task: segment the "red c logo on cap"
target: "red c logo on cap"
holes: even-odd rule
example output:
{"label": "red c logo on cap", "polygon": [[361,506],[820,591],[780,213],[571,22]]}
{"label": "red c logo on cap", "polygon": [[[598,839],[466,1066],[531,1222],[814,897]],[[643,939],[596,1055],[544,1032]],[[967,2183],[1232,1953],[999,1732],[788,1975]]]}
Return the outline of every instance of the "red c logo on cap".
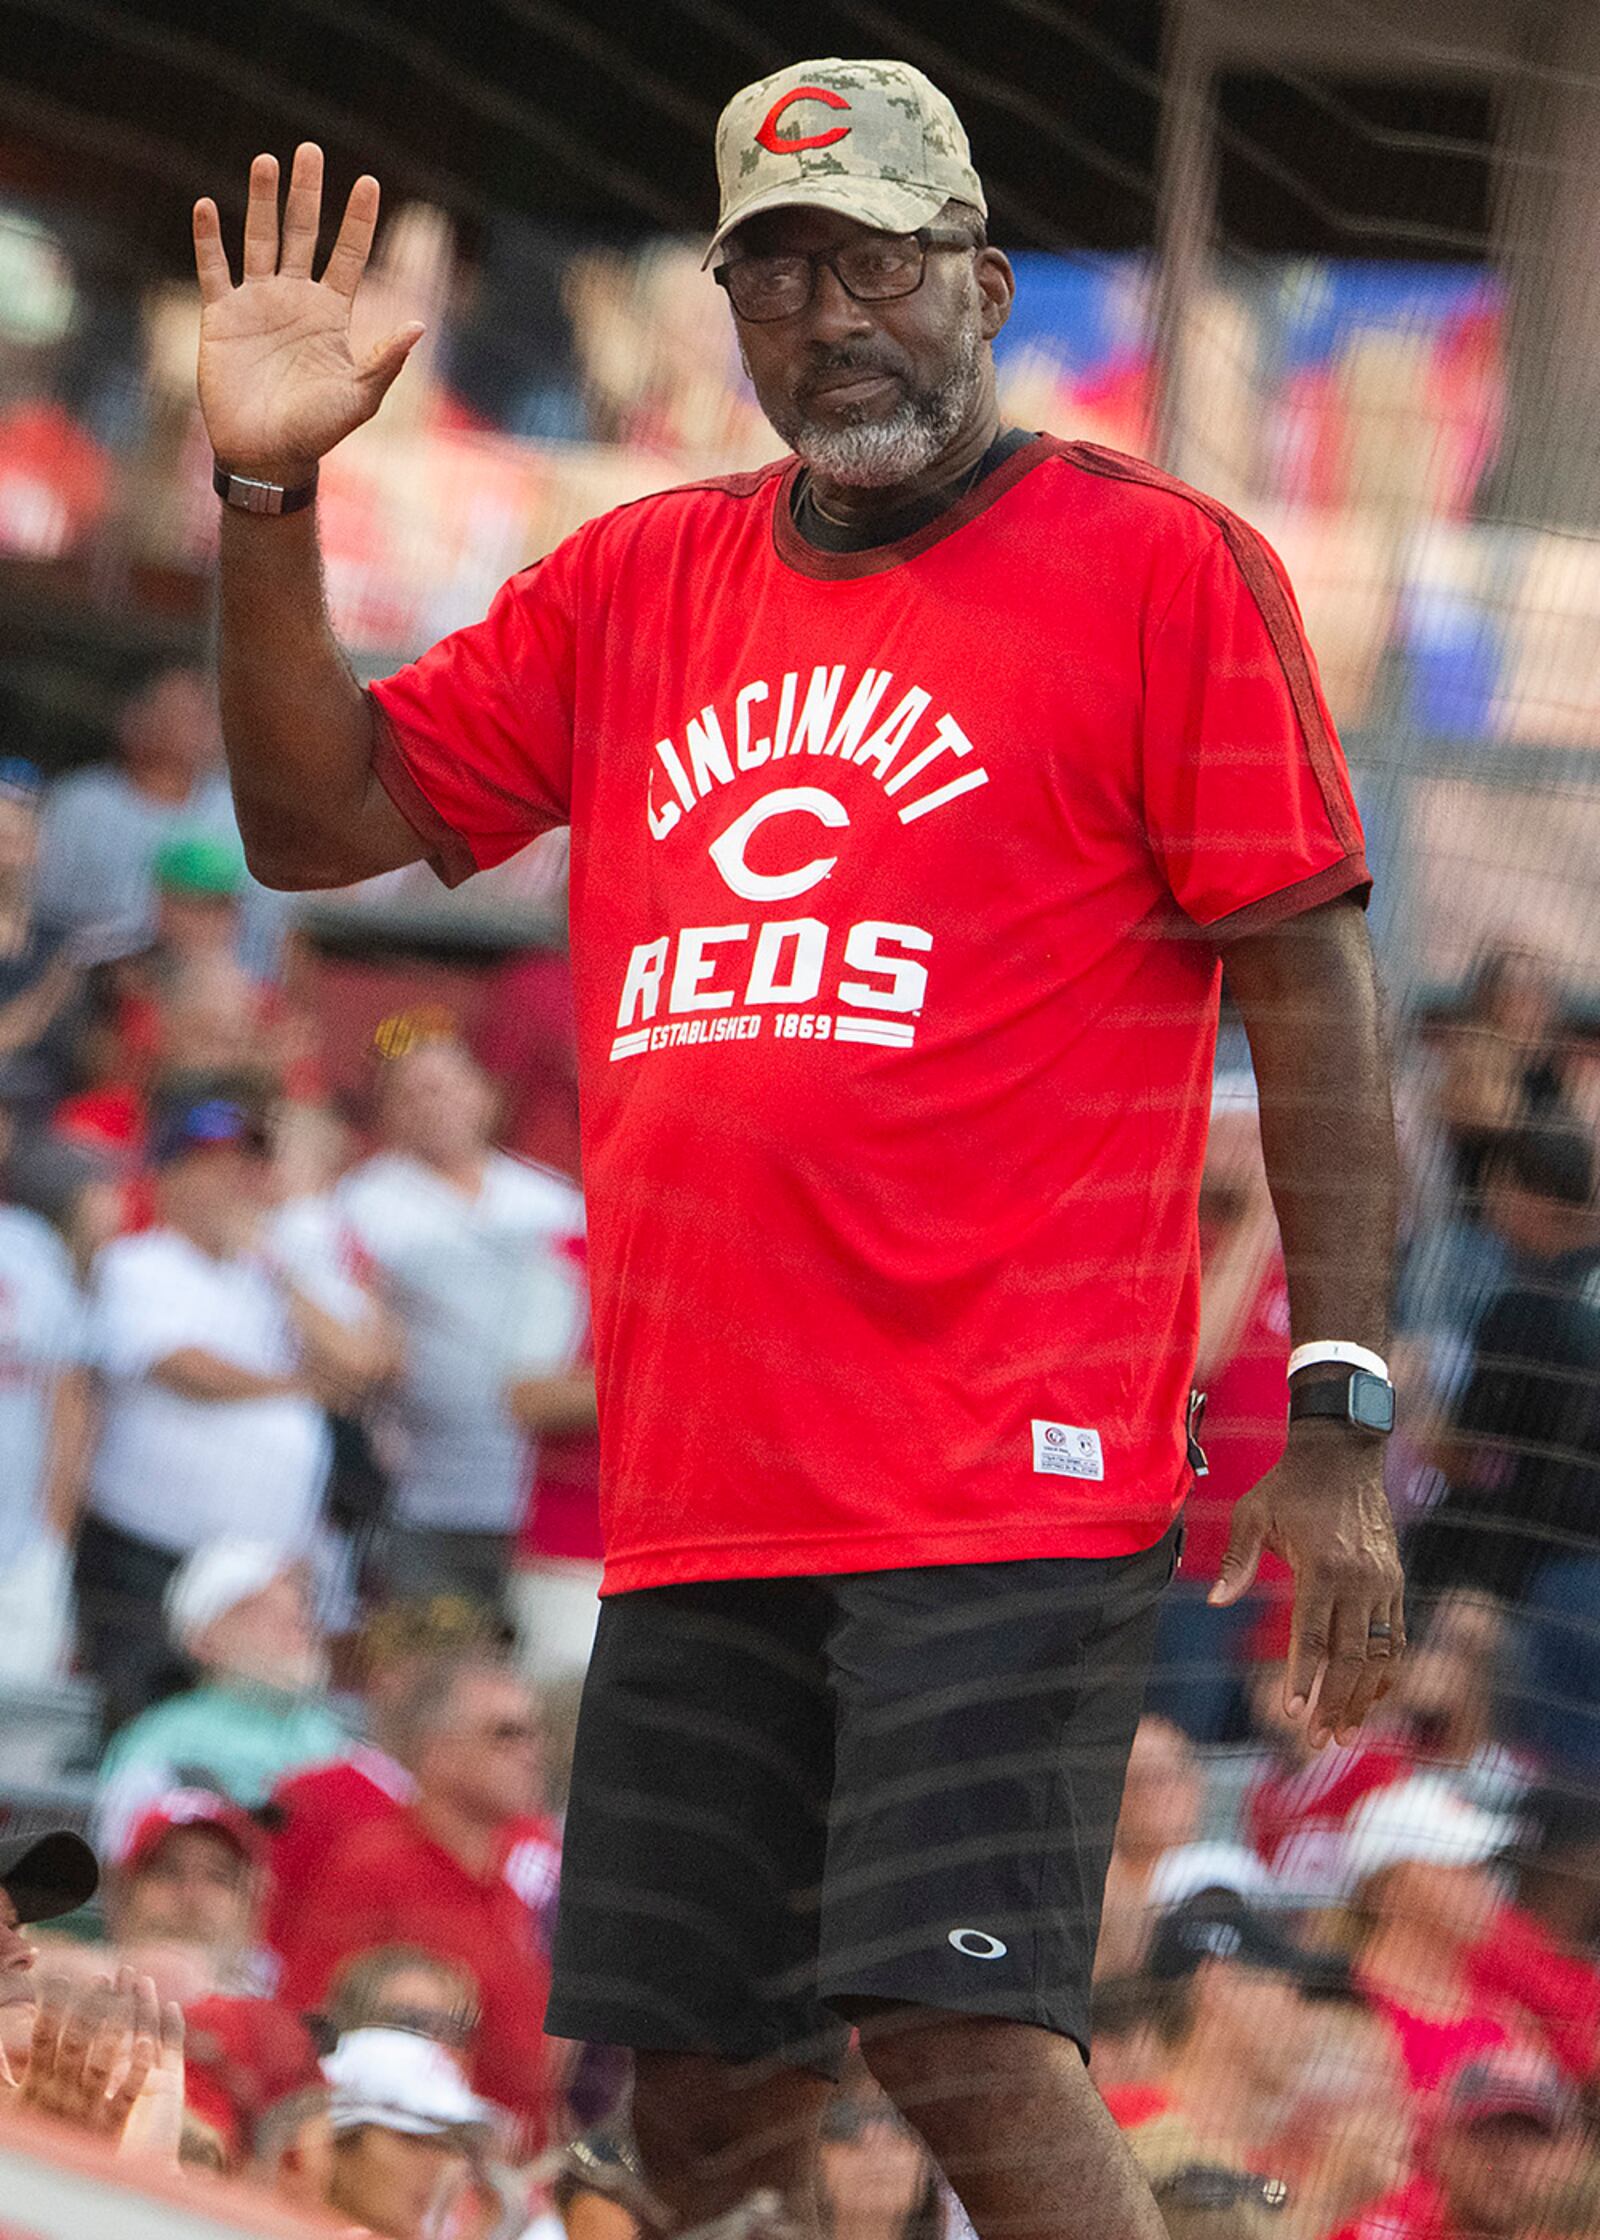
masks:
{"label": "red c logo on cap", "polygon": [[829,145],[846,136],[852,128],[847,125],[837,125],[822,132],[802,137],[788,137],[780,134],[777,124],[787,109],[795,103],[808,100],[819,101],[831,109],[848,111],[851,105],[843,96],[830,89],[812,86],[799,86],[782,95],[769,111],[755,135],[757,143],[773,154],[796,153]]}

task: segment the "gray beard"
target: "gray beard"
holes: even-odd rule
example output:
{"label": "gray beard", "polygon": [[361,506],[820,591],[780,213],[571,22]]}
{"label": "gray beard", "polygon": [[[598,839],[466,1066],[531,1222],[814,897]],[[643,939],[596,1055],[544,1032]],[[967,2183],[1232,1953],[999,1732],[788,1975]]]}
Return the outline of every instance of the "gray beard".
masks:
{"label": "gray beard", "polygon": [[958,356],[946,379],[937,389],[904,396],[894,410],[884,417],[843,424],[823,424],[809,420],[798,406],[768,414],[776,431],[812,472],[838,485],[867,489],[890,487],[920,474],[942,454],[970,415],[981,385],[983,361],[980,335],[975,324],[962,333]]}

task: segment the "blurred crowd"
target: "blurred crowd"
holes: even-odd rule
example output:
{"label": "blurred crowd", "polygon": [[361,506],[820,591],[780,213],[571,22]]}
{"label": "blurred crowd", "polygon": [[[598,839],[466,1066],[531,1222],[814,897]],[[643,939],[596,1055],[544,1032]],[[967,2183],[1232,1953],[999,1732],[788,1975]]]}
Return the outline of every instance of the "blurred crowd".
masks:
{"label": "blurred crowd", "polygon": [[[234,2174],[392,2240],[634,2240],[656,2228],[627,2143],[625,2062],[542,2034],[567,1762],[599,1583],[595,1419],[579,1190],[566,1175],[501,1148],[514,1034],[475,1046],[440,1015],[377,1036],[358,1067],[330,1068],[315,971],[288,904],[250,881],[232,822],[207,680],[167,664],[129,690],[108,758],[48,785],[28,763],[0,760],[0,1706],[89,1691],[95,1739],[58,1799],[80,1833],[0,1840],[0,2095],[150,2159]],[[1409,1555],[1414,1655],[1363,1741],[1310,1756],[1281,1707],[1290,1604],[1282,1570],[1234,1608],[1209,1605],[1235,1502],[1282,1450],[1289,1309],[1248,1074],[1225,1033],[1201,1208],[1205,1455],[1123,1806],[1099,1951],[1093,2070],[1179,2234],[1333,2240],[1600,2237],[1600,1239],[1593,1201],[1598,1070],[1550,959],[1506,942],[1451,1004],[1406,1025],[1396,1057],[1407,1189],[1390,1486]],[[822,2171],[827,2230],[872,2240],[961,2234],[961,2214],[863,2073],[849,2072],[829,2116]]]}

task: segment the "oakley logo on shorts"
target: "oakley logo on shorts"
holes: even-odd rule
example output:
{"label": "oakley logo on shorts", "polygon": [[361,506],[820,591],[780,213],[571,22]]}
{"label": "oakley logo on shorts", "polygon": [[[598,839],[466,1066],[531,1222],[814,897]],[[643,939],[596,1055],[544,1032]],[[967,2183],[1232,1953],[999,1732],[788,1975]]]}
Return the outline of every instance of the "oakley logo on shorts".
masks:
{"label": "oakley logo on shorts", "polygon": [[970,1928],[957,1928],[948,1934],[948,1943],[965,1957],[987,1961],[996,1960],[1007,1955],[1008,1947],[1003,1941],[983,1931]]}

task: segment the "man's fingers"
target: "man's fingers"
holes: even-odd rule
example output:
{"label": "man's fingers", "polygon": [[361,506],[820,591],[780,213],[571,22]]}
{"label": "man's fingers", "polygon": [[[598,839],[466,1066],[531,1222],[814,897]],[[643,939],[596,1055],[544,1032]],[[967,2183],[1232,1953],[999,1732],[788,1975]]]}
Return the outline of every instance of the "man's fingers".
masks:
{"label": "man's fingers", "polygon": [[278,250],[278,200],[279,166],[275,156],[264,153],[254,159],[251,166],[244,236],[243,275],[246,280],[272,277],[276,270]]}
{"label": "man's fingers", "polygon": [[1228,1545],[1220,1566],[1218,1579],[1207,1598],[1212,1606],[1225,1607],[1237,1602],[1254,1583],[1263,1547],[1262,1532],[1241,1505],[1234,1510]]}
{"label": "man's fingers", "polygon": [[176,2001],[168,2001],[160,2005],[158,2038],[161,2063],[164,2068],[182,2062],[185,2048],[186,2026],[183,2008]]}
{"label": "man's fingers", "polygon": [[1372,1653],[1371,1624],[1382,1621],[1382,1606],[1375,1610],[1369,1593],[1340,1595],[1334,1603],[1330,1628],[1330,1645],[1324,1682],[1315,1717],[1315,1731],[1321,1738],[1353,1736],[1372,1700],[1382,1671]]}
{"label": "man's fingers", "polygon": [[193,234],[197,277],[202,306],[216,302],[231,291],[233,285],[231,272],[221,236],[220,220],[216,204],[211,198],[203,198],[195,204],[193,215]]}
{"label": "man's fingers", "polygon": [[1362,1661],[1346,1700],[1343,1715],[1335,1730],[1336,1739],[1342,1744],[1354,1743],[1362,1725],[1388,1687],[1391,1661],[1386,1653],[1369,1651]]}
{"label": "man's fingers", "polygon": [[354,182],[335,243],[322,276],[323,284],[348,297],[353,297],[363,274],[371,249],[379,209],[380,193],[377,180],[368,173]]}
{"label": "man's fingers", "polygon": [[285,202],[279,270],[284,276],[310,277],[320,224],[323,172],[323,153],[315,143],[303,142],[295,150]]}
{"label": "man's fingers", "polygon": [[373,411],[397,376],[410,353],[425,331],[420,323],[412,322],[391,334],[369,352],[357,375],[363,390],[371,392]]}
{"label": "man's fingers", "polygon": [[1285,1676],[1285,1707],[1288,1715],[1297,1719],[1306,1712],[1329,1654],[1332,1607],[1330,1598],[1313,1587],[1296,1584],[1290,1647]]}
{"label": "man's fingers", "polygon": [[[1346,1729],[1338,1739],[1354,1739],[1356,1729],[1394,1686],[1406,1648],[1404,1591],[1400,1588],[1386,1605],[1374,1612],[1368,1626],[1366,1666],[1357,1699],[1353,1699],[1346,1716]],[[1373,1634],[1372,1626],[1387,1627],[1387,1633]]]}

